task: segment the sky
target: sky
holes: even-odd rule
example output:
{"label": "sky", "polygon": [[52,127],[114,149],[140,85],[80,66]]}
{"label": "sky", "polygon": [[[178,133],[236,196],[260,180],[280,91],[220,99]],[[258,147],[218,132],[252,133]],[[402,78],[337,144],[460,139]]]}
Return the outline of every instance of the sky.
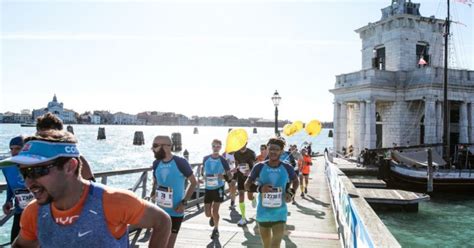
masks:
{"label": "sky", "polygon": [[[257,117],[274,119],[274,108],[271,97],[277,89],[282,98],[279,108],[279,119],[308,121],[312,119],[332,122],[333,108],[333,95],[328,91],[334,87],[336,75],[361,70],[361,40],[354,30],[381,19],[381,9],[389,5],[391,0],[218,0],[140,0],[0,0],[0,112],[44,108],[55,94],[64,107],[81,113],[92,110],[105,110],[134,114],[144,111],[176,112],[189,116],[217,116],[232,114],[240,118]],[[474,7],[453,2],[453,19],[461,23],[453,26],[459,54],[470,55],[457,58],[457,65],[474,71],[474,18]],[[445,18],[445,0],[414,0],[421,3],[421,15]]]}

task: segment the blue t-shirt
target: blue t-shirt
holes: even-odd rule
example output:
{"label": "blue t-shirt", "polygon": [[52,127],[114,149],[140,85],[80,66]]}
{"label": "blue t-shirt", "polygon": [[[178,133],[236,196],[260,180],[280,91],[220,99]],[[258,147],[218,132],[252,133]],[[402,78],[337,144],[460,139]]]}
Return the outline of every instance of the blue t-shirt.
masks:
{"label": "blue t-shirt", "polygon": [[212,190],[219,188],[224,186],[224,181],[218,176],[224,174],[228,171],[230,170],[229,166],[226,160],[221,156],[215,158],[211,156],[213,155],[209,155],[203,158],[203,170],[204,174],[206,177],[205,185],[205,189]]}
{"label": "blue t-shirt", "polygon": [[[282,162],[276,167],[272,167],[269,165],[267,160],[254,166],[249,177],[252,180],[257,181],[258,185],[271,185],[274,190],[271,195],[264,193],[259,193],[258,197],[257,214],[256,222],[271,222],[286,221],[288,211],[285,199],[286,191],[286,187],[288,183],[296,178],[296,175],[292,166],[286,163]],[[265,199],[267,202],[263,202]],[[273,205],[270,208],[269,205]],[[270,197],[270,201],[268,201]]]}
{"label": "blue t-shirt", "polygon": [[160,207],[172,217],[180,217],[184,216],[184,213],[179,213],[174,210],[184,198],[185,194],[185,180],[193,174],[192,168],[184,158],[173,156],[171,161],[155,160],[153,164],[153,174],[157,183],[157,205]]}
{"label": "blue t-shirt", "polygon": [[24,180],[17,166],[8,166],[10,167],[3,168],[2,171],[5,177],[7,184],[7,201],[11,201],[14,197],[15,214],[18,214],[22,212],[27,203],[33,199],[33,195],[26,188]]}

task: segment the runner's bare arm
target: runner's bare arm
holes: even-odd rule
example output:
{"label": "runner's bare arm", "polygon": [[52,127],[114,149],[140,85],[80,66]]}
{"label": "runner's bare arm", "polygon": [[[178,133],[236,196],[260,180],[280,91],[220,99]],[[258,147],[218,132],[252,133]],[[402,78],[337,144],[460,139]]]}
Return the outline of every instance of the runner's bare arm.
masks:
{"label": "runner's bare arm", "polygon": [[36,240],[29,240],[25,239],[19,234],[17,238],[15,240],[12,245],[12,248],[36,248],[40,247],[38,241]]}
{"label": "runner's bare arm", "polygon": [[[187,178],[189,180],[189,184],[186,190],[186,192],[183,200],[187,200],[191,199],[192,195],[196,189],[197,183],[196,177],[193,174]],[[176,212],[180,213],[184,212],[185,206],[180,202],[176,208],[175,209]]]}
{"label": "runner's bare arm", "polygon": [[149,247],[167,247],[167,243],[171,232],[171,220],[168,214],[158,207],[146,202],[145,211],[143,215],[138,224],[134,225],[135,226],[143,228],[152,228],[153,230],[149,243]]}

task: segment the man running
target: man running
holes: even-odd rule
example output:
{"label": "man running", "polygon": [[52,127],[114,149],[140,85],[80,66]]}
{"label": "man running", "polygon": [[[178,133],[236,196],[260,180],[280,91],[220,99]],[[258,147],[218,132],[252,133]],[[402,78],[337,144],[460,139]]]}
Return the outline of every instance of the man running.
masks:
{"label": "man running", "polygon": [[[258,224],[261,238],[263,243],[263,247],[267,248],[272,247],[280,247],[281,241],[283,237],[288,213],[286,202],[290,202],[294,196],[295,191],[298,187],[298,179],[292,166],[280,160],[280,157],[285,145],[283,140],[276,138],[271,138],[268,142],[269,160],[255,165],[245,183],[245,188],[251,192],[259,192],[258,196],[259,198],[257,209],[257,215],[256,220]],[[288,187],[291,182],[292,188]]]}
{"label": "man running", "polygon": [[222,155],[226,160],[229,166],[232,177],[230,178],[232,179],[228,182],[230,197],[231,200],[229,209],[234,209],[235,205],[236,189],[236,185],[237,179],[235,173],[236,173],[236,169],[234,153],[223,153],[223,155]]}
{"label": "man running", "polygon": [[302,155],[298,162],[299,168],[300,173],[301,171],[300,178],[301,197],[303,197],[308,193],[307,189],[309,181],[310,166],[312,166],[312,160],[310,156],[309,156],[306,148],[301,149],[301,155]]}
{"label": "man running", "polygon": [[[241,213],[242,218],[238,223],[239,226],[243,226],[247,224],[246,215],[245,204],[244,199],[245,201],[245,191],[244,184],[256,160],[255,152],[248,148],[247,149],[247,144],[234,154],[235,159],[237,168],[235,175],[237,179],[237,187],[239,194],[239,206]],[[256,200],[253,196],[253,192],[247,192],[248,199],[252,201],[252,206],[256,208]]]}
{"label": "man running", "polygon": [[266,159],[268,155],[267,146],[266,144],[262,144],[260,147],[260,154],[256,157],[256,161],[258,162],[262,162]]}
{"label": "man running", "polygon": [[219,211],[220,205],[224,200],[224,179],[228,182],[230,182],[231,176],[229,165],[223,157],[219,155],[223,143],[219,140],[215,139],[212,143],[212,154],[204,157],[202,171],[205,181],[205,197],[204,195],[205,211],[206,217],[210,218],[209,222],[211,227],[215,226],[211,235],[211,239],[215,239],[219,237],[218,224],[219,226]]}
{"label": "man running", "polygon": [[[156,136],[153,142],[152,149],[156,160],[153,163],[153,173],[154,177],[152,198],[156,198],[157,205],[163,209],[172,219],[171,234],[168,243],[168,247],[174,247],[176,240],[184,215],[184,211],[187,205],[188,200],[191,198],[197,184],[197,181],[189,164],[186,159],[172,155],[171,150],[172,142],[169,136]],[[187,179],[189,182],[187,189],[185,191],[185,183]]]}
{"label": "man running", "polygon": [[56,247],[60,248],[89,247],[128,247],[128,225],[153,229],[150,240],[149,247],[163,247],[167,242],[170,232],[171,221],[166,213],[157,207],[139,198],[131,191],[115,189],[104,185],[94,183],[83,179],[80,172],[81,168],[80,154],[76,145],[77,141],[73,135],[65,131],[50,130],[43,132],[39,132],[33,137],[27,138],[26,143],[19,155],[3,160],[0,164],[14,163],[18,165],[27,187],[33,194],[35,198],[24,210],[21,220],[21,232],[11,247]]}
{"label": "man running", "polygon": [[[12,227],[10,237],[10,243],[12,243],[18,235],[20,230],[20,220],[23,210],[34,197],[33,196],[26,187],[23,179],[17,166],[12,166],[1,169],[5,177],[7,185],[7,196],[6,201],[2,208],[5,215],[7,215],[14,211],[14,215]],[[15,156],[19,154],[23,146],[24,142],[22,136],[17,136],[10,140],[9,144],[10,148],[11,156]]]}

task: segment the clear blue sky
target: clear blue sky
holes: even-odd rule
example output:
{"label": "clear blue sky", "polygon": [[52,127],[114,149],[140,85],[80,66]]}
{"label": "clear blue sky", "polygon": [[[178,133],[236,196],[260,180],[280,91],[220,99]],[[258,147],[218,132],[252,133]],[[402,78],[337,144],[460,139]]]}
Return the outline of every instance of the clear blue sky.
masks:
{"label": "clear blue sky", "polygon": [[[123,111],[133,114],[148,110],[180,112],[186,115],[214,116],[232,114],[242,118],[251,117],[273,118],[274,108],[270,98],[277,88],[281,95],[280,118],[307,121],[314,118],[324,121],[332,121],[333,95],[327,91],[334,87],[335,75],[361,70],[360,39],[354,30],[371,22],[379,21],[381,14],[380,9],[390,5],[390,0],[275,1],[271,0],[168,1],[66,0],[45,1],[1,0],[0,112],[45,107],[55,92],[66,108],[82,112],[89,110]],[[458,51],[468,56],[457,58],[459,65],[473,70],[474,58],[473,8],[454,2],[453,17],[468,26],[456,25],[454,31],[463,34],[458,36],[464,50]],[[445,16],[445,1],[433,0],[413,0],[421,3],[421,13],[425,16],[436,15],[439,19]]]}

